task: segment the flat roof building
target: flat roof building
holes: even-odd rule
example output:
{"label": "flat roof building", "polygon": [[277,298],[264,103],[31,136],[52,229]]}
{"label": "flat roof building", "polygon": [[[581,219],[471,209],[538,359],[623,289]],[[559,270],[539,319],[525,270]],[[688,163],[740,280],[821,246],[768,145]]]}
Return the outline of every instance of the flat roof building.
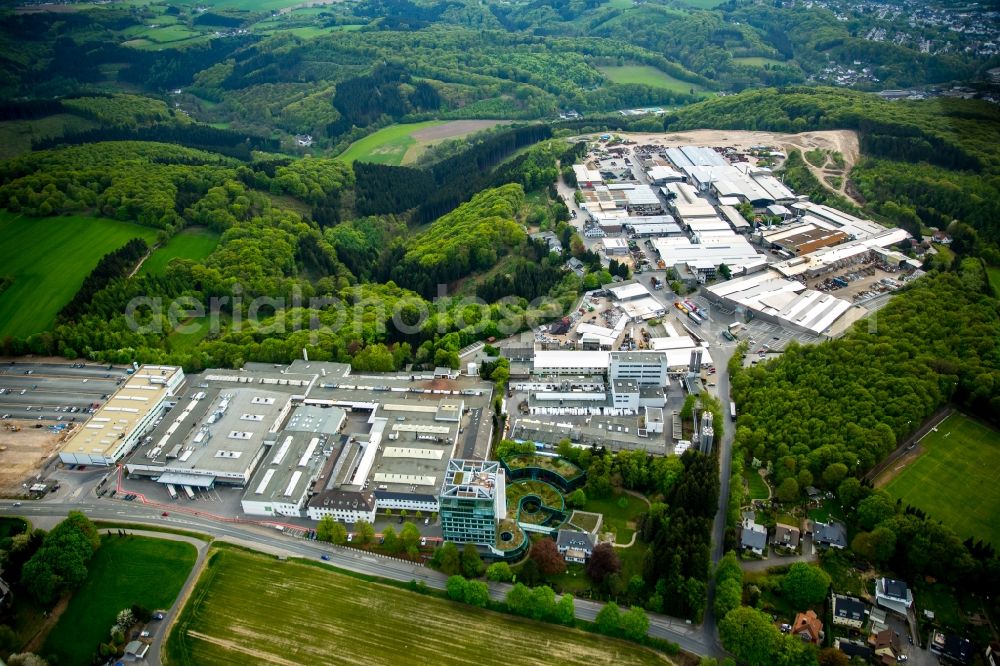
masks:
{"label": "flat roof building", "polygon": [[134,371],[81,428],[60,448],[59,457],[64,464],[99,465],[109,466],[116,463],[135,449],[152,426],[156,419],[160,417],[168,399],[177,391],[185,379],[182,368],[171,366],[143,365]]}
{"label": "flat roof building", "polygon": [[498,522],[507,515],[506,498],[506,483],[504,470],[500,462],[455,459],[448,462],[439,496],[440,507],[439,514],[444,540],[456,543],[471,543],[496,550]]}

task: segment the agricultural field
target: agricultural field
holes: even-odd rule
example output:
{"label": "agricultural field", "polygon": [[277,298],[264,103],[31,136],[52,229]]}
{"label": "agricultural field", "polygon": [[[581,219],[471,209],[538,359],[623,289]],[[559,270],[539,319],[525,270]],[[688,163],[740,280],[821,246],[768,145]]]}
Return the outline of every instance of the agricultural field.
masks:
{"label": "agricultural field", "polygon": [[769,65],[773,66],[785,64],[781,61],[764,57],[733,57],[733,62],[740,65],[759,67],[763,67],[765,65]]}
{"label": "agricultural field", "polygon": [[654,67],[646,65],[625,65],[623,66],[607,66],[598,68],[611,82],[622,84],[644,84],[653,87],[663,88],[675,92],[700,92],[704,89],[697,84],[680,80]]}
{"label": "agricultural field", "polygon": [[188,543],[142,537],[105,536],[90,563],[87,581],[71,598],[68,606],[47,638],[42,653],[57,656],[59,664],[89,664],[100,643],[108,641],[109,631],[119,611],[137,604],[152,610],[169,607],[173,604],[196,559],[196,549]]}
{"label": "agricultural field", "polygon": [[68,113],[61,113],[31,120],[13,120],[0,122],[0,159],[7,159],[30,151],[32,140],[63,135],[69,133],[84,131],[97,127],[94,122]]}
{"label": "agricultural field", "polygon": [[131,223],[83,216],[31,218],[0,210],[0,236],[5,240],[0,246],[0,277],[11,276],[14,282],[0,294],[0,337],[9,335],[23,337],[46,330],[51,327],[59,311],[72,297],[102,256],[121,247],[132,238],[140,237],[151,243],[155,240],[156,230]]}
{"label": "agricultural field", "polygon": [[156,249],[142,265],[138,274],[145,275],[156,275],[165,273],[167,264],[174,258],[180,258],[200,261],[206,258],[216,247],[219,241],[219,235],[205,228],[200,227],[185,229],[168,240],[166,244]]}
{"label": "agricultural field", "polygon": [[427,121],[416,123],[393,125],[382,129],[351,144],[338,158],[348,163],[359,161],[397,166],[414,162],[425,149],[446,139],[459,138],[496,125],[503,121],[483,120],[457,120],[448,122],[440,121]]}
{"label": "agricultural field", "polygon": [[1000,462],[1000,433],[958,412],[948,417],[919,442],[920,454],[901,471],[891,469],[887,472],[891,477],[883,487],[891,496],[926,512],[928,516],[949,526],[961,537],[973,537],[1000,547],[1000,523],[996,519],[1000,512],[1000,487],[995,482],[994,470]]}
{"label": "agricultural field", "polygon": [[208,664],[219,666],[251,663],[296,664],[327,662],[397,664],[480,664],[491,655],[510,655],[517,649],[517,663],[550,663],[532,653],[532,646],[544,646],[544,655],[560,655],[560,664],[668,664],[669,660],[643,647],[558,626],[537,623],[357,579],[316,564],[299,561],[277,562],[272,556],[222,548],[215,551],[166,643],[167,656],[171,665]]}

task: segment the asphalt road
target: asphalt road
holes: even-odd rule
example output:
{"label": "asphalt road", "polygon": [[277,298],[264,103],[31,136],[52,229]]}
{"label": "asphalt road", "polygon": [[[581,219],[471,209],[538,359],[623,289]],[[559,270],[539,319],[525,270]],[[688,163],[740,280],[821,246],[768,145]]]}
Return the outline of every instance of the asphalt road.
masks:
{"label": "asphalt road", "polygon": [[[447,577],[437,571],[412,563],[318,542],[286,537],[276,530],[257,525],[219,522],[202,516],[180,514],[175,511],[163,518],[158,508],[109,500],[87,500],[70,504],[57,502],[26,502],[17,508],[7,501],[0,503],[0,515],[20,515],[29,519],[41,517],[63,517],[71,510],[80,510],[92,519],[153,524],[206,533],[217,538],[227,538],[271,552],[282,552],[292,556],[318,559],[325,553],[330,556],[330,564],[341,569],[405,582],[416,580],[436,589],[445,589]],[[687,625],[683,620],[650,613],[650,635],[675,642],[684,650],[699,655],[724,656],[714,637],[714,624],[711,633],[707,631],[708,623],[698,627]],[[576,617],[593,621],[603,604],[584,600],[575,600]],[[510,585],[490,583],[492,598],[503,599]]]}

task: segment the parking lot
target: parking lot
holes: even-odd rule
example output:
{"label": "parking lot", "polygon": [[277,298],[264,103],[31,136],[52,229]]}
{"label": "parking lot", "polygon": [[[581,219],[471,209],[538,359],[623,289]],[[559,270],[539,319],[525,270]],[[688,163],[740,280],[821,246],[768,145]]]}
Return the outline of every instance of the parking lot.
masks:
{"label": "parking lot", "polygon": [[114,392],[126,375],[126,367],[89,364],[74,364],[9,362],[0,366],[0,418],[79,422],[87,420],[91,408],[104,402],[108,395]]}

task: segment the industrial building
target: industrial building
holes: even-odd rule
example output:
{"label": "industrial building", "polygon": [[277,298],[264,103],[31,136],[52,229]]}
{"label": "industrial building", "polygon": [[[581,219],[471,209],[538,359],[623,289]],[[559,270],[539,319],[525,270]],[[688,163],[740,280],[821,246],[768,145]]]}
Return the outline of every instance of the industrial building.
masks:
{"label": "industrial building", "polygon": [[626,241],[620,238],[605,238],[602,242],[605,252],[609,256],[626,256],[628,253],[628,245]]}
{"label": "industrial building", "polygon": [[699,282],[704,282],[715,278],[719,265],[726,264],[733,275],[747,274],[765,269],[767,264],[766,257],[758,253],[745,237],[733,234],[725,236],[703,236],[697,244],[686,238],[657,238],[652,241],[655,250],[668,267],[683,265],[698,277]]}
{"label": "industrial building", "polygon": [[598,170],[589,169],[586,165],[580,164],[573,165],[574,174],[576,178],[578,186],[582,189],[588,189],[603,184],[603,177]]}
{"label": "industrial building", "polygon": [[506,498],[506,481],[503,467],[499,462],[453,459],[448,463],[440,490],[440,505],[439,514],[444,540],[460,544],[471,543],[497,550],[498,522],[507,515]]}
{"label": "industrial building", "polygon": [[59,459],[65,464],[96,465],[111,466],[133,451],[152,424],[161,416],[168,401],[184,382],[184,374],[182,368],[170,366],[144,365],[134,369],[125,381],[93,415],[89,422],[78,430],[59,450]]}
{"label": "industrial building", "polygon": [[753,311],[755,317],[785,326],[794,330],[832,337],[840,333],[853,322],[867,314],[867,311],[833,295],[808,289],[800,282],[786,278],[774,269],[720,283],[706,288],[707,293],[715,300],[728,308]]}

